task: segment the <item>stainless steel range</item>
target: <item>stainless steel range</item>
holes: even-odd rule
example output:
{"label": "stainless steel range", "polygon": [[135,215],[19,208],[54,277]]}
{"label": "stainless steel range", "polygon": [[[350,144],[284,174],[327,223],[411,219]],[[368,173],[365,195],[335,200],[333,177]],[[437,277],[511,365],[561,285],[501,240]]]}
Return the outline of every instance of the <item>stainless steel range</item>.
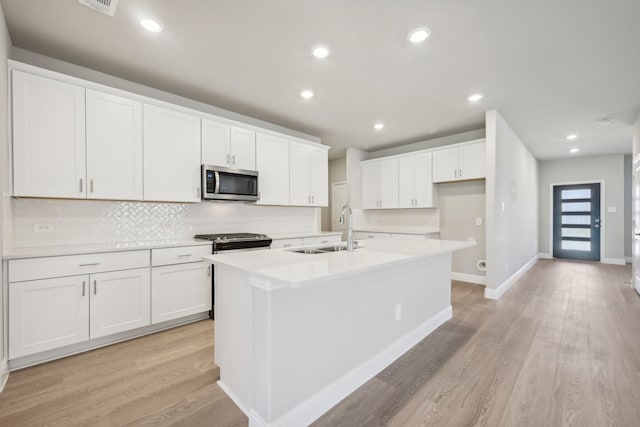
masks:
{"label": "stainless steel range", "polygon": [[[204,234],[196,235],[195,238],[207,240],[211,241],[213,245],[212,250],[212,254],[236,251],[243,251],[265,249],[269,249],[273,240],[268,236],[263,234],[247,233],[221,233],[219,234]],[[215,271],[212,275],[212,310],[209,317],[214,318],[215,304]]]}

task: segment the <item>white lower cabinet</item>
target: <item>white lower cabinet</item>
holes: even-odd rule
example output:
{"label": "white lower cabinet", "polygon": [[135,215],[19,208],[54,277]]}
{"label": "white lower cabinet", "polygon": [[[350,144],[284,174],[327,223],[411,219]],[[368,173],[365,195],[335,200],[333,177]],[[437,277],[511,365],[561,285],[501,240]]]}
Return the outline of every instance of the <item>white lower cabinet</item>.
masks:
{"label": "white lower cabinet", "polygon": [[149,325],[150,321],[150,268],[141,268],[139,269],[101,273],[90,275],[90,335],[92,339]]}
{"label": "white lower cabinet", "polygon": [[152,307],[151,320],[153,324],[211,310],[212,294],[211,264],[203,262],[195,262],[183,264],[153,267],[152,274]]}
{"label": "white lower cabinet", "polygon": [[76,276],[28,281],[10,284],[9,295],[9,358],[11,359],[89,340],[89,275]]}

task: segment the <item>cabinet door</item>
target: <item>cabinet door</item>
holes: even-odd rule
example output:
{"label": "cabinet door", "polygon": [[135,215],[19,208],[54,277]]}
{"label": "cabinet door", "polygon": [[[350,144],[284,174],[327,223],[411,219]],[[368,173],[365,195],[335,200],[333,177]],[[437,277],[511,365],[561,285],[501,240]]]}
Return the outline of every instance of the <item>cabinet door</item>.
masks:
{"label": "cabinet door", "polygon": [[381,208],[398,208],[398,162],[397,158],[383,160],[381,163],[380,184],[380,192]]}
{"label": "cabinet door", "polygon": [[316,206],[328,206],[328,153],[326,149],[323,148],[308,146],[309,154],[309,185],[311,197],[311,205]]}
{"label": "cabinet door", "polygon": [[77,276],[12,283],[9,286],[9,358],[12,359],[88,340],[89,336],[89,275]]}
{"label": "cabinet door", "polygon": [[86,130],[88,198],[97,199],[141,200],[143,196],[142,180],[143,176],[142,141],[142,104],[132,100],[91,90],[86,90]]}
{"label": "cabinet door", "polygon": [[236,127],[231,127],[230,152],[230,167],[238,169],[255,170],[256,163],[255,162],[255,133],[254,131]]}
{"label": "cabinet door", "polygon": [[419,208],[423,208],[434,207],[435,205],[432,177],[432,153],[422,153],[411,157],[413,158],[413,178],[414,182],[413,186],[414,190],[414,207]]}
{"label": "cabinet door", "polygon": [[86,197],[85,136],[85,88],[14,70],[12,74],[13,90],[13,160],[14,196],[81,198]]}
{"label": "cabinet door", "polygon": [[380,183],[381,163],[379,162],[361,163],[361,203],[363,209],[375,209],[379,208],[380,200]]}
{"label": "cabinet door", "polygon": [[212,290],[211,264],[202,262],[156,267],[152,271],[152,315],[151,320],[153,324],[211,310],[212,298],[211,294]]}
{"label": "cabinet door", "polygon": [[256,164],[259,175],[258,179],[259,199],[257,203],[263,205],[289,205],[289,142],[287,139],[258,133],[256,144]]}
{"label": "cabinet door", "polygon": [[415,208],[415,187],[416,183],[414,166],[415,162],[415,156],[405,156],[398,159],[399,170],[398,175],[398,194],[399,198],[398,203],[399,208]]}
{"label": "cabinet door", "polygon": [[195,202],[200,200],[200,118],[184,113],[156,106],[144,105],[144,135],[143,139],[144,155],[144,200],[183,202]]}
{"label": "cabinet door", "polygon": [[150,277],[149,268],[137,269],[94,274],[90,275],[90,335],[92,339],[148,325],[150,324]]}
{"label": "cabinet door", "polygon": [[311,205],[310,182],[310,175],[309,171],[310,167],[310,153],[307,146],[296,142],[290,141],[290,205],[307,206]]}
{"label": "cabinet door", "polygon": [[480,143],[461,147],[459,149],[459,168],[460,170],[458,179],[474,179],[485,178],[486,174],[486,143]]}
{"label": "cabinet door", "polygon": [[433,153],[433,172],[432,177],[434,183],[441,182],[453,181],[457,180],[458,170],[458,148],[453,148],[451,149],[446,149],[435,151]]}
{"label": "cabinet door", "polygon": [[202,142],[201,151],[202,163],[208,165],[215,165],[228,167],[230,164],[230,126],[224,123],[220,123],[205,119],[202,119]]}

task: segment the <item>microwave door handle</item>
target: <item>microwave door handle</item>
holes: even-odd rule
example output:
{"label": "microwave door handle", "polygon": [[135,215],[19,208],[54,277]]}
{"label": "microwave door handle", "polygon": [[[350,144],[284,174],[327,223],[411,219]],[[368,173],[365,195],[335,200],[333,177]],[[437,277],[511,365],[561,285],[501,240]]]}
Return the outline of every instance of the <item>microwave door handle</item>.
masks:
{"label": "microwave door handle", "polygon": [[220,186],[220,176],[218,171],[214,171],[216,183],[215,184],[214,194],[219,194]]}

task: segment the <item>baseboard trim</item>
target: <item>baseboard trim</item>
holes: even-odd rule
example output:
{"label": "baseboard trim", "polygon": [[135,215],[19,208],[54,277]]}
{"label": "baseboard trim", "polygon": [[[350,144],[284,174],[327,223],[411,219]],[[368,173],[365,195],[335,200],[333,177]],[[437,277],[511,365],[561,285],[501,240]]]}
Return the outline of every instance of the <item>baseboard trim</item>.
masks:
{"label": "baseboard trim", "polygon": [[6,359],[2,359],[0,362],[0,393],[2,392],[7,381],[9,377],[9,370],[8,363]]}
{"label": "baseboard trim", "polygon": [[605,264],[622,265],[626,265],[626,260],[623,258],[605,258],[601,260],[601,263]]}
{"label": "baseboard trim", "polygon": [[633,258],[631,257],[625,257],[625,260],[626,264],[631,264],[633,262]]}
{"label": "baseboard trim", "polygon": [[500,285],[496,288],[485,288],[485,298],[490,299],[497,300],[527,271],[537,262],[538,256],[536,255],[511,276]]}
{"label": "baseboard trim", "polygon": [[[401,356],[441,325],[452,318],[452,305],[445,308],[365,362],[315,394],[275,420],[268,422],[252,409],[248,412],[238,405],[249,418],[249,427],[277,427],[309,425],[334,406],[360,387]],[[230,394],[231,399],[235,401]]]}
{"label": "baseboard trim", "polygon": [[231,392],[224,382],[218,379],[217,384],[238,407],[244,413],[248,416],[250,421],[248,426],[251,426],[251,418],[249,408],[246,407],[242,402],[235,394]]}
{"label": "baseboard trim", "polygon": [[451,279],[466,282],[483,285],[487,284],[486,283],[486,276],[476,275],[463,273],[451,272]]}
{"label": "baseboard trim", "polygon": [[553,257],[551,253],[538,253],[538,258],[541,259],[553,259]]}

